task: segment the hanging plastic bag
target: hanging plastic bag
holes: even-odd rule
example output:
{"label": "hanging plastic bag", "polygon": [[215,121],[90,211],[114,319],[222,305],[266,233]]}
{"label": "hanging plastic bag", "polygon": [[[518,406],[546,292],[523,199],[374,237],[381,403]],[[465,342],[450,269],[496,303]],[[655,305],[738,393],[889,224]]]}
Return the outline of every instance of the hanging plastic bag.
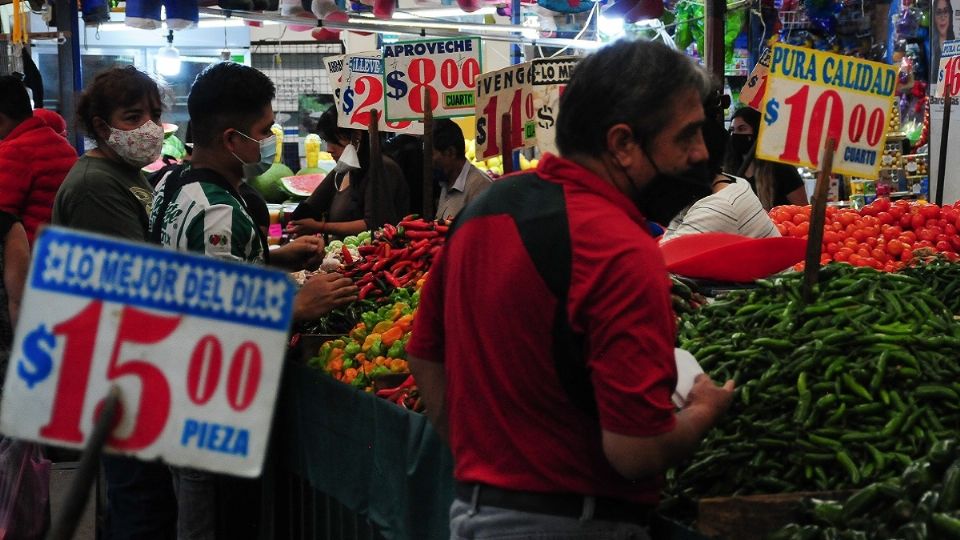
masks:
{"label": "hanging plastic bag", "polygon": [[49,483],[51,462],[43,457],[39,444],[0,437],[0,540],[26,540],[41,539],[45,536],[49,523]]}

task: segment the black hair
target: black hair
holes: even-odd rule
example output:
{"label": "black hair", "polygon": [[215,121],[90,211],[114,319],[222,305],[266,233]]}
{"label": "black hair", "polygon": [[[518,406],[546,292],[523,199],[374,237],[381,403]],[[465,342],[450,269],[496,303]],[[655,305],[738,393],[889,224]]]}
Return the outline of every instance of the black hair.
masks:
{"label": "black hair", "polygon": [[77,115],[78,123],[89,136],[98,139],[93,121],[97,116],[107,123],[115,110],[137,104],[146,96],[151,102],[162,106],[160,86],[150,76],[132,66],[111,68],[97,75],[94,80],[80,95],[77,106]]}
{"label": "black hair", "polygon": [[338,126],[338,114],[335,106],[330,106],[327,110],[323,112],[317,121],[315,132],[322,140],[335,143],[340,144],[342,140],[350,140],[353,134],[353,130],[346,128],[342,128]]}
{"label": "black hair", "polygon": [[636,138],[644,144],[648,144],[675,113],[673,105],[677,95],[684,90],[697,90],[700,101],[705,98],[709,89],[709,79],[707,73],[689,58],[661,43],[622,40],[603,48],[580,61],[575,67],[570,81],[561,99],[557,122],[556,144],[563,155],[580,153],[596,157],[606,151],[606,133],[613,125],[624,123],[630,126]]}
{"label": "black hair", "polygon": [[270,105],[275,96],[275,87],[272,81],[263,73],[251,67],[232,62],[223,62],[209,65],[195,79],[188,98],[188,110],[191,121],[195,147],[202,147],[212,145],[219,133],[228,128],[234,128],[249,136],[251,125],[259,119],[264,108]]}
{"label": "black hair", "polygon": [[19,77],[10,75],[0,77],[0,113],[6,116],[15,122],[20,122],[32,116],[32,108],[27,90],[22,81]]}
{"label": "black hair", "polygon": [[723,122],[724,112],[730,105],[730,97],[723,93],[723,89],[717,80],[713,80],[711,89],[703,104],[705,116],[705,121],[702,127],[702,133],[705,145],[708,152],[708,163],[711,173],[715,175],[721,172],[725,159],[729,138],[729,134]]}
{"label": "black hair", "polygon": [[439,119],[434,122],[433,139],[433,148],[441,152],[443,152],[451,148],[454,150],[456,156],[461,157],[465,157],[465,142],[462,130],[458,124],[448,119]]}
{"label": "black hair", "polygon": [[736,110],[732,116],[731,121],[734,119],[739,118],[752,127],[754,137],[758,137],[761,117],[760,112],[749,107],[744,106]]}

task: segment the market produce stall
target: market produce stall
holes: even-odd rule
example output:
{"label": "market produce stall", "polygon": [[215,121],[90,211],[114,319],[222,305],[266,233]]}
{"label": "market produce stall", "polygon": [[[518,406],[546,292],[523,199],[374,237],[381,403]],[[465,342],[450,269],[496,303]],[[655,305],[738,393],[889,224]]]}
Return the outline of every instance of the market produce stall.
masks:
{"label": "market produce stall", "polygon": [[419,290],[432,261],[442,245],[449,223],[427,221],[411,216],[398,224],[329,244],[321,271],[340,272],[354,279],[361,291],[361,298],[350,305],[335,310],[322,319],[303,324],[293,336],[277,414],[278,460],[284,469],[306,481],[311,488],[343,505],[349,511],[374,525],[379,535],[391,539],[439,539],[448,537],[448,510],[453,497],[452,456],[423,414],[413,379],[409,374],[404,350],[419,300]]}

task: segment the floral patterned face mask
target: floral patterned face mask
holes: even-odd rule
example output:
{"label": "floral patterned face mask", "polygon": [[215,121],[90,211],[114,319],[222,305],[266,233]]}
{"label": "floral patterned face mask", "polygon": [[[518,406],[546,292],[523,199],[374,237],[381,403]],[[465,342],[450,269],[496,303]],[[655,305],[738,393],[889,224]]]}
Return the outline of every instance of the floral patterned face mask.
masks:
{"label": "floral patterned face mask", "polygon": [[139,127],[131,130],[120,130],[110,126],[110,134],[106,142],[107,146],[115,152],[127,163],[137,168],[142,168],[160,158],[164,135],[163,128],[151,120],[149,120]]}

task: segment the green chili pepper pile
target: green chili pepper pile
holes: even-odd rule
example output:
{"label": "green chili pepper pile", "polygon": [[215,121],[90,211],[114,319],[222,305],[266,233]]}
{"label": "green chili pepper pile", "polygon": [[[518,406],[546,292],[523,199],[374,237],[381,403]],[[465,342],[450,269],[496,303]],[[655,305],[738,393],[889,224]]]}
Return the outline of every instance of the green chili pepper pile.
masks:
{"label": "green chili pepper pile", "polygon": [[706,299],[697,289],[696,284],[681,276],[671,275],[671,299],[674,312],[678,315],[685,314],[692,314],[706,303]]}
{"label": "green chili pepper pile", "polygon": [[915,278],[844,265],[831,265],[823,268],[816,301],[808,305],[801,300],[801,274],[791,274],[773,281],[760,280],[758,289],[733,292],[684,319],[680,329],[680,345],[695,355],[707,373],[720,382],[733,377],[738,385],[732,406],[718,426],[709,433],[690,463],[668,474],[668,492],[678,500],[738,494],[836,490],[860,487],[872,481],[894,476],[937,441],[955,435],[960,427],[960,370],[956,359],[960,346],[960,327],[945,306]]}
{"label": "green chili pepper pile", "polygon": [[922,282],[955,314],[960,314],[960,264],[952,262],[941,256],[915,260],[909,267],[902,269],[902,273],[916,278]]}
{"label": "green chili pepper pile", "polygon": [[811,499],[803,522],[790,524],[769,536],[769,540],[816,540],[894,538],[907,540],[960,538],[960,447],[954,439],[937,442],[926,457],[909,465],[900,477],[872,484],[855,493],[844,503]]}

